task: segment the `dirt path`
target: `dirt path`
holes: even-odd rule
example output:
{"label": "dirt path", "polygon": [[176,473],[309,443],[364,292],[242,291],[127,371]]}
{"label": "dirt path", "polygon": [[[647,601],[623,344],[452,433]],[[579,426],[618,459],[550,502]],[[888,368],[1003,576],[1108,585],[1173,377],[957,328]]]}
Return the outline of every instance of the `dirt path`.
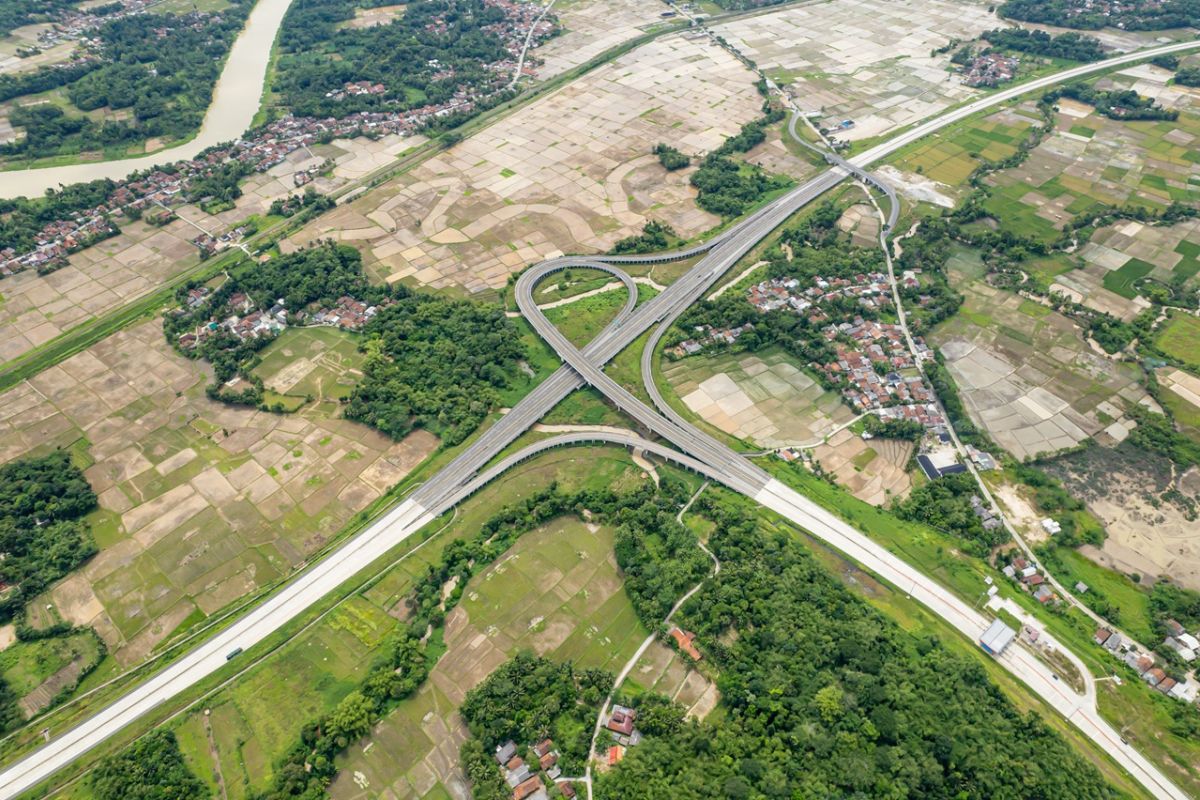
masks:
{"label": "dirt path", "polygon": [[204,727],[209,747],[210,756],[214,765],[214,776],[217,782],[221,800],[229,800],[221,767],[220,759],[211,724],[211,717],[206,711],[203,717]]}

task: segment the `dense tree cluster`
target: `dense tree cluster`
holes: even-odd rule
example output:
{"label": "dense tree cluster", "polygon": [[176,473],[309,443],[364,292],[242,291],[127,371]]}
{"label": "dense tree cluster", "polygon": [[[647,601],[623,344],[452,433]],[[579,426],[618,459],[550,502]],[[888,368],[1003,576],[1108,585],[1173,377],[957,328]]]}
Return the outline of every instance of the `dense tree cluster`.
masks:
{"label": "dense tree cluster", "polygon": [[180,751],[174,734],[160,728],[147,734],[119,753],[102,760],[92,772],[89,780],[91,789],[97,800],[204,800],[210,796],[204,783],[191,772]]}
{"label": "dense tree cluster", "polygon": [[[390,4],[386,2],[365,3],[348,0],[297,0],[289,10],[279,37],[283,51],[274,88],[291,112],[302,115],[339,117],[362,111],[399,110],[450,101],[460,89],[488,91],[503,85],[508,77],[488,67],[509,57],[502,38],[494,31],[506,22],[503,8],[476,0],[423,0],[405,5],[402,13],[388,23],[365,28],[342,27],[338,25],[353,18],[355,8]],[[341,96],[345,83],[359,81],[383,85],[383,93]]]}
{"label": "dense tree cluster", "polygon": [[1139,0],[1117,4],[1094,4],[1088,0],[1008,0],[999,9],[1000,16],[1010,19],[1087,30],[1098,30],[1109,26],[1129,30],[1159,30],[1200,26],[1200,2],[1196,0]]}
{"label": "dense tree cluster", "polygon": [[610,251],[613,254],[640,253],[649,253],[668,249],[678,238],[674,230],[667,224],[652,220],[644,225],[641,234],[628,237],[618,240]]}
{"label": "dense tree cluster", "polygon": [[1052,35],[1042,31],[1017,28],[1001,28],[985,32],[982,37],[996,47],[1047,57],[1083,62],[1092,62],[1104,59],[1105,53],[1099,41],[1093,37],[1071,32],[1058,35]]}
{"label": "dense tree cluster", "polygon": [[[494,671],[480,684],[467,693],[460,711],[471,733],[482,745],[486,752],[492,752],[498,744],[511,740],[518,745],[519,751],[546,738],[553,738],[566,774],[581,774],[586,759],[597,708],[613,684],[613,676],[602,670],[585,670],[577,672],[569,662],[561,664],[522,650]],[[496,771],[496,762],[492,759],[492,769]],[[563,735],[572,730],[575,736]]]}
{"label": "dense tree cluster", "polygon": [[13,29],[23,26],[46,21],[51,18],[55,13],[72,7],[74,3],[70,0],[0,0],[0,36],[4,36],[10,33]]}
{"label": "dense tree cluster", "polygon": [[965,550],[978,557],[987,557],[992,549],[1008,541],[1009,537],[1004,528],[999,526],[989,530],[984,527],[980,518],[975,515],[970,500],[979,490],[972,475],[966,472],[944,476],[913,489],[908,497],[894,504],[893,510],[902,519],[919,521],[936,529],[963,539],[965,543]]}
{"label": "dense tree cluster", "polygon": [[764,117],[744,125],[738,134],[726,140],[723,145],[706,156],[689,181],[699,192],[696,204],[709,212],[728,218],[740,216],[770,192],[787,187],[791,181],[783,177],[769,175],[759,167],[732,158],[733,153],[745,153],[765,140],[767,127],[783,118],[783,111],[769,110]]}
{"label": "dense tree cluster", "polygon": [[1100,90],[1089,84],[1083,83],[1069,83],[1045,94],[1042,102],[1052,102],[1061,97],[1065,97],[1094,106],[1098,112],[1113,119],[1122,120],[1174,120],[1178,118],[1178,111],[1173,109],[1165,109],[1152,98],[1145,97],[1130,89],[1108,90]]}
{"label": "dense tree cluster", "polygon": [[1200,67],[1192,66],[1181,68],[1177,70],[1174,78],[1175,83],[1183,86],[1192,87],[1200,87]]}
{"label": "dense tree cluster", "polygon": [[97,122],[49,104],[13,108],[11,123],[25,130],[25,136],[0,147],[0,157],[37,157],[131,144],[152,137],[184,137],[198,129],[209,103],[223,60],[253,5],[249,0],[232,0],[230,7],[217,14],[138,14],[107,21],[95,33],[103,43],[98,59],[70,68],[46,67],[30,73],[0,76],[0,98],[9,98],[62,86],[71,102],[81,111],[129,109],[130,117]]}
{"label": "dense tree cluster", "polygon": [[[169,342],[176,343],[180,335],[240,312],[229,304],[235,294],[245,294],[260,308],[268,308],[281,299],[290,315],[334,304],[339,297],[346,296],[381,307],[365,328],[361,346],[367,354],[361,379],[348,400],[346,415],[400,439],[416,427],[431,429],[452,445],[467,436],[496,404],[499,390],[505,387],[526,352],[518,332],[499,307],[412,292],[403,287],[372,286],[363,274],[360,254],[349,246],[321,243],[306,250],[236,269],[224,284],[194,309],[183,302],[191,285],[179,289],[180,308],[164,318],[164,330]],[[262,403],[261,381],[252,374],[258,352],[273,340],[268,334],[243,339],[220,327],[183,354],[212,363],[216,379],[209,392],[232,402]],[[238,374],[252,385],[236,397],[223,393],[220,386]]]}
{"label": "dense tree cluster", "polygon": [[30,199],[24,198],[0,199],[0,250],[11,248],[19,252],[24,252],[34,247],[37,234],[49,223],[62,219],[70,218],[79,212],[91,209],[105,202],[115,188],[115,183],[107,178],[90,182],[71,184],[58,190],[49,189],[44,198]]}
{"label": "dense tree cluster", "polygon": [[1140,405],[1129,406],[1128,412],[1138,425],[1130,432],[1127,441],[1138,447],[1167,457],[1182,470],[1200,464],[1200,443],[1175,430],[1172,420],[1167,416],[1149,410]]}
{"label": "dense tree cluster", "polygon": [[763,532],[752,515],[704,495],[697,505],[718,522],[709,543],[724,565],[719,576],[684,607],[681,624],[696,632],[717,671],[724,712],[718,725],[688,723],[673,735],[649,737],[614,769],[598,777],[595,795],[601,800],[629,797],[669,797],[686,800],[715,798],[874,797],[970,800],[999,797],[1105,799],[1117,796],[1100,775],[1034,715],[1019,713],[973,661],[949,653],[932,635],[908,635],[848,591],[790,536]]}
{"label": "dense tree cluster", "polygon": [[94,554],[96,549],[89,527],[81,518],[97,507],[97,498],[83,474],[64,451],[55,451],[40,457],[28,457],[9,462],[0,468],[0,583],[6,588],[0,598],[0,620],[8,620],[23,607],[24,603]]}
{"label": "dense tree cluster", "polygon": [[658,497],[635,508],[627,509],[622,515],[614,546],[617,562],[625,576],[625,590],[642,622],[650,628],[660,623],[680,596],[704,577],[711,568],[710,561],[696,545],[694,534],[678,521],[665,498]]}
{"label": "dense tree cluster", "polygon": [[446,444],[456,444],[470,434],[496,405],[500,394],[526,352],[517,330],[500,307],[397,290],[394,302],[381,310],[367,326],[363,346],[368,355],[363,367],[364,375],[349,399],[345,416],[371,425],[397,439],[419,426],[437,433]]}
{"label": "dense tree cluster", "polygon": [[652,151],[658,158],[661,165],[668,171],[675,171],[690,166],[691,158],[674,147],[663,143],[657,143],[652,150]]}

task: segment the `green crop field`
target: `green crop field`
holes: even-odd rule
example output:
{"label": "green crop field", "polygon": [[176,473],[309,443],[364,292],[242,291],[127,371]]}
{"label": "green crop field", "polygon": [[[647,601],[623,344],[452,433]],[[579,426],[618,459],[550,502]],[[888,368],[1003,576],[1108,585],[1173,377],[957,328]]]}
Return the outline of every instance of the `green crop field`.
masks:
{"label": "green crop field", "polygon": [[1111,271],[1104,275],[1103,284],[1106,288],[1123,297],[1131,299],[1137,296],[1136,282],[1150,274],[1155,269],[1153,265],[1138,259],[1131,259],[1119,269]]}
{"label": "green crop field", "polygon": [[1172,315],[1167,324],[1163,326],[1155,340],[1155,345],[1164,353],[1196,369],[1200,369],[1200,319],[1189,315],[1176,313]]}

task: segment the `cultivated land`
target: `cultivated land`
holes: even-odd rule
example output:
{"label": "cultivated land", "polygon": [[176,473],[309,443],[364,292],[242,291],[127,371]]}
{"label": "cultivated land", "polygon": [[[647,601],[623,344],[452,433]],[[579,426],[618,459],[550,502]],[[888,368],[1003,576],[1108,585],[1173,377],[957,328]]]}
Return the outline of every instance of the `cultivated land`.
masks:
{"label": "cultivated land", "polygon": [[669,140],[687,152],[710,151],[760,113],[761,98],[751,90],[752,74],[725,51],[705,40],[676,35],[657,39],[520,110],[356,200],[320,217],[280,245],[290,248],[331,236],[363,250],[367,270],[379,279],[472,293],[503,288],[511,275],[531,263],[564,252],[606,251],[617,239],[636,233],[650,217],[670,224],[682,237],[691,237],[716,225],[719,219],[696,208],[689,169],[667,174],[649,151],[658,141]]}
{"label": "cultivated land", "polygon": [[90,464],[85,473],[102,506],[91,518],[100,553],[33,604],[52,604],[63,620],[95,627],[122,668],[138,663],[165,638],[290,571],[337,533],[353,514],[383,494],[436,447],[436,438],[422,431],[397,444],[362,425],[338,419],[336,404],[314,404],[298,415],[275,415],[209,401],[203,391],[211,377],[206,367],[176,355],[163,340],[160,321],[153,320],[123,331],[0,395],[0,461],[58,446],[71,448]]}
{"label": "cultivated land", "polygon": [[542,62],[537,71],[540,79],[550,79],[601,54],[605,51],[652,29],[662,23],[659,13],[666,8],[634,0],[557,0],[552,11],[558,18],[563,33],[537,46],[533,51],[533,56]]}
{"label": "cultivated land", "polygon": [[714,25],[713,29],[736,46],[779,83],[796,82],[790,92],[801,109],[835,121],[854,119],[854,129],[838,133],[840,138],[856,140],[881,134],[927,117],[947,107],[976,96],[979,92],[963,85],[949,70],[949,53],[931,57],[931,51],[947,44],[952,37],[966,41],[1001,23],[984,4],[936,1],[902,5],[881,0],[835,0],[829,3],[806,5]]}
{"label": "cultivated land", "polygon": [[358,349],[358,339],[354,335],[335,329],[325,327],[303,328],[289,327],[260,354],[262,361],[253,372],[262,379],[266,388],[278,394],[299,398],[312,398],[316,401],[337,401],[348,397],[362,374],[360,368],[365,357]]}
{"label": "cultivated land", "polygon": [[940,348],[972,419],[987,431],[990,437],[1019,459],[1071,447],[1091,436],[1108,445],[1124,439],[1129,431],[1125,419],[1125,404],[1141,402],[1147,396],[1138,383],[1140,371],[1136,365],[1113,361],[1088,344],[1076,323],[1044,306],[999,289],[952,269],[953,282],[966,298],[962,310],[931,333],[930,340]]}
{"label": "cultivated land", "polygon": [[882,439],[865,440],[847,429],[830,436],[828,441],[814,448],[813,455],[820,466],[859,499],[877,506],[889,505],[892,501],[905,498],[912,487],[912,479],[907,468],[915,449],[914,443],[900,440]]}
{"label": "cultivated land", "polygon": [[[341,772],[329,791],[335,800],[384,797],[423,797],[439,783],[454,797],[465,797],[457,752],[467,733],[457,711],[469,690],[522,648],[559,661],[570,661],[579,669],[598,667],[617,673],[647,635],[624,591],[612,551],[613,530],[568,518],[562,518],[526,535],[496,563],[470,581],[461,603],[447,617],[445,632],[446,651],[417,695],[403,703],[342,759]],[[703,677],[684,666],[672,651],[658,644],[642,657],[634,672],[657,691],[680,696],[680,702],[690,706],[698,702],[709,686]],[[395,599],[396,581],[383,583],[366,597],[386,602]]]}
{"label": "cultivated land", "polygon": [[663,360],[663,373],[671,387],[689,409],[707,423],[725,433],[764,448],[772,449],[792,445],[817,444],[836,426],[849,422],[854,416],[836,392],[825,391],[814,379],[798,368],[786,354],[775,349],[756,354],[697,356],[674,362]]}
{"label": "cultivated land", "polygon": [[1026,137],[1031,126],[1042,124],[1034,101],[1026,101],[987,115],[971,124],[957,127],[940,136],[920,142],[905,150],[880,171],[901,193],[916,203],[922,202],[941,207],[952,207],[968,191],[965,182],[971,173],[983,160],[998,161],[1014,154],[1020,142]]}
{"label": "cultivated land", "polygon": [[[521,537],[512,549],[469,583],[459,606],[448,616],[444,638],[446,650],[417,694],[402,703],[343,757],[339,778],[330,789],[335,797],[424,797],[443,787],[454,797],[465,797],[456,757],[465,730],[455,710],[467,691],[516,650],[525,647],[585,665],[617,669],[646,635],[621,588],[612,554],[612,530],[563,517]],[[240,800],[265,787],[275,763],[295,741],[303,724],[332,708],[363,675],[373,659],[373,649],[408,616],[403,599],[451,540],[471,536],[500,508],[538,491],[556,479],[566,491],[615,485],[628,488],[649,478],[624,453],[611,449],[567,449],[546,454],[498,481],[461,506],[433,538],[301,635],[203,704],[211,710],[210,723],[197,707],[178,727],[182,746],[197,775],[211,776],[219,767],[230,800]],[[216,757],[207,740],[206,723],[212,725]]]}

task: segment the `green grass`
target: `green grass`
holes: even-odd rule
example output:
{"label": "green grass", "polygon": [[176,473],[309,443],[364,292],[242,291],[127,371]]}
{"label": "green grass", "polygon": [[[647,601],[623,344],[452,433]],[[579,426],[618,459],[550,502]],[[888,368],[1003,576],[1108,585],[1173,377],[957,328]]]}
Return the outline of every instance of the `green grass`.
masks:
{"label": "green grass", "polygon": [[1138,295],[1136,283],[1154,270],[1154,265],[1138,259],[1131,259],[1120,268],[1106,273],[1103,280],[1103,284],[1106,288],[1123,297],[1131,299]]}
{"label": "green grass", "polygon": [[599,425],[631,427],[630,421],[619,411],[607,403],[601,394],[593,388],[587,387],[573,392],[561,401],[542,419],[543,423],[550,425],[573,424],[578,425]]}
{"label": "green grass", "polygon": [[95,663],[101,658],[97,638],[88,631],[64,637],[57,637],[32,641],[19,641],[0,652],[0,675],[18,697],[24,697],[61,669],[77,658],[90,665]]}
{"label": "green grass", "polygon": [[1161,328],[1155,340],[1155,346],[1165,354],[1195,369],[1200,369],[1200,318],[1185,314],[1173,313],[1169,321]]}
{"label": "green grass", "polygon": [[[273,386],[278,379],[285,378],[288,385],[282,387],[288,397],[340,400],[349,396],[358,378],[365,355],[358,350],[359,335],[332,328],[291,328],[285,330],[260,353],[261,363],[252,371],[269,386]],[[307,359],[312,365],[305,373],[286,372],[301,359]]]}

